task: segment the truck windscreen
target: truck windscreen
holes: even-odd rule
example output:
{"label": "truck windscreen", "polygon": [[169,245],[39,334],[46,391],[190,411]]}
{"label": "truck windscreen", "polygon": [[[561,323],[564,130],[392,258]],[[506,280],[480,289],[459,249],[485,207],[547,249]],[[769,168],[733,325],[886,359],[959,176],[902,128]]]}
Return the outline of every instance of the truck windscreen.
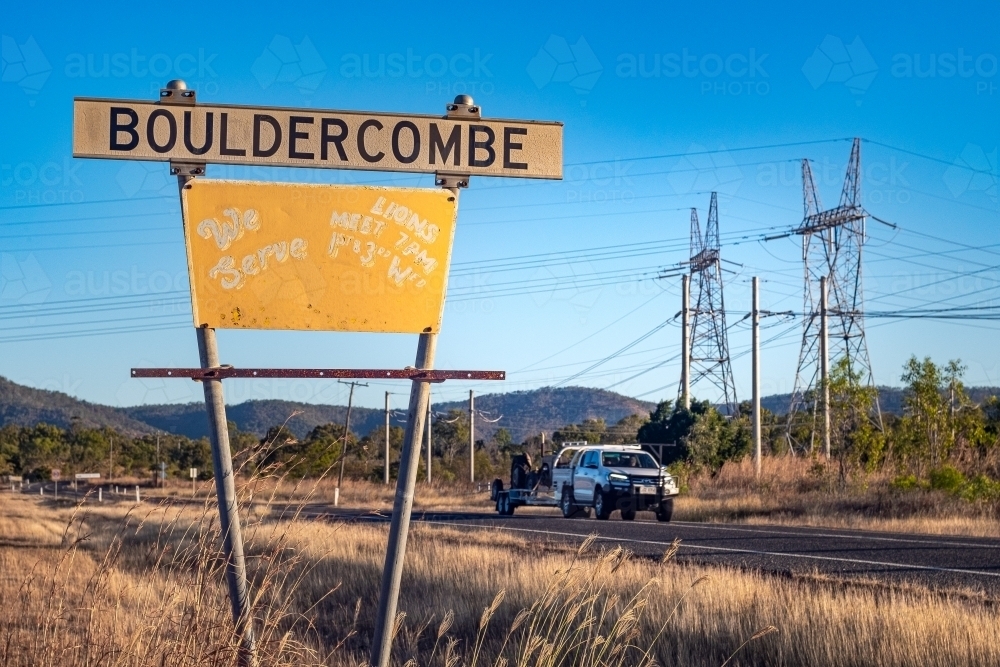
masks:
{"label": "truck windscreen", "polygon": [[656,469],[659,467],[652,456],[644,452],[603,452],[602,457],[603,467],[637,468]]}

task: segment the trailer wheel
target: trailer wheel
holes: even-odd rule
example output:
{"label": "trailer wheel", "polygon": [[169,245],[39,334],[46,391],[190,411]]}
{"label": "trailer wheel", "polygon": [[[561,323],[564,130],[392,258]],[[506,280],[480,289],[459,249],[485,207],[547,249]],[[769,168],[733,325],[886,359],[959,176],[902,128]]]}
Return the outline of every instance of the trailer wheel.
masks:
{"label": "trailer wheel", "polygon": [[504,501],[504,509],[503,514],[506,516],[513,516],[516,508],[516,505],[512,502],[508,493],[503,493]]}
{"label": "trailer wheel", "polygon": [[672,517],[674,503],[673,498],[669,498],[662,501],[656,511],[656,517],[659,522],[669,522]]}
{"label": "trailer wheel", "polygon": [[636,510],[633,505],[632,507],[623,509],[621,511],[621,516],[624,521],[633,521],[636,517]]}
{"label": "trailer wheel", "polygon": [[491,501],[495,501],[499,498],[499,493],[503,491],[503,484],[502,480],[498,479],[494,479],[490,486],[490,497]]}

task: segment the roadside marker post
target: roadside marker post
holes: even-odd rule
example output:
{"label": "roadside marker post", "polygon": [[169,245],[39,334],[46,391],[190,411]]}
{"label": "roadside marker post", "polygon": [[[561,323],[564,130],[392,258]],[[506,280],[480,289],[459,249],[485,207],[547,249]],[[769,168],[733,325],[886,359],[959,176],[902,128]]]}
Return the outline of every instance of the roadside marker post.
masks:
{"label": "roadside marker post", "polygon": [[[372,666],[387,667],[424,428],[429,416],[430,383],[448,380],[503,380],[503,371],[433,371],[460,193],[472,175],[562,180],[562,123],[484,119],[470,96],[458,95],[443,117],[378,113],[196,104],[196,93],[177,79],[161,90],[158,102],[80,98],[74,99],[73,157],[165,161],[178,179],[200,369],[132,368],[132,377],[188,377],[202,382],[205,395],[229,591],[240,649],[239,665],[256,665],[255,643],[222,384],[223,378],[304,377],[323,379],[408,379],[412,382],[371,657]],[[420,334],[414,366],[403,369],[236,369],[220,364],[215,328],[280,329]],[[432,173],[440,190],[202,180],[208,163]],[[375,288],[345,297],[344,280],[375,280]],[[291,285],[293,289],[264,289],[267,282]],[[251,281],[259,288],[239,290]]]}

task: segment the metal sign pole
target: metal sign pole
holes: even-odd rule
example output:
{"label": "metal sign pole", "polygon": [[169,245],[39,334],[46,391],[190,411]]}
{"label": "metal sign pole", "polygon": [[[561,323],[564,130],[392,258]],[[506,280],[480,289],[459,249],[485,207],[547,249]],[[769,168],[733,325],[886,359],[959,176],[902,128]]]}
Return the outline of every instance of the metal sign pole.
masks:
{"label": "metal sign pole", "polygon": [[433,417],[432,402],[429,398],[428,402],[427,421],[427,425],[426,468],[426,481],[429,485],[432,481],[432,428]]}
{"label": "metal sign pole", "polygon": [[[412,381],[407,422],[401,456],[388,541],[372,647],[371,664],[380,667],[387,667],[389,663],[400,584],[405,554],[422,438],[430,394],[430,383],[422,381]],[[437,335],[433,333],[420,334],[415,364],[416,369],[426,369],[433,366],[436,349]]]}
{"label": "metal sign pole", "polygon": [[[386,554],[370,659],[372,667],[389,667],[401,577],[405,555],[415,483],[418,470],[422,436],[430,405],[430,386],[428,382],[412,381],[407,423],[402,451]],[[422,332],[419,339],[415,367],[419,369],[433,369],[438,334]],[[468,95],[460,95],[447,108],[449,117],[460,116],[479,118],[482,112]],[[468,185],[469,176],[455,175],[439,175],[436,179],[437,184],[449,190],[455,198],[457,213],[459,189]]]}
{"label": "metal sign pole", "polygon": [[[239,638],[238,664],[242,667],[256,665],[255,639],[249,601],[245,554],[240,520],[238,512],[233,468],[223,390],[221,380],[202,380],[209,425],[215,483],[219,507],[220,524],[226,561],[226,576],[236,633]],[[219,368],[220,364],[215,330],[207,327],[196,328],[201,368]],[[194,106],[196,92],[187,90],[184,81],[175,80],[168,83],[166,89],[161,90],[161,103]],[[177,176],[180,193],[195,176],[204,174],[204,165],[171,164],[171,172]]]}

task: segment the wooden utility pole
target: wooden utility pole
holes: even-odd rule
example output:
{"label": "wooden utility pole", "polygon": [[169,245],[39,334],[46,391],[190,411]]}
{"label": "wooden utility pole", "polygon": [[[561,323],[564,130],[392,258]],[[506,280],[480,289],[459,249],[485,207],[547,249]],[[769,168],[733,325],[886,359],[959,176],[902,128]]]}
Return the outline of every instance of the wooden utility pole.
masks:
{"label": "wooden utility pole", "polygon": [[345,382],[338,380],[340,383],[350,385],[349,400],[345,423],[345,432],[343,438],[343,444],[340,457],[340,463],[337,486],[335,490],[335,507],[339,502],[339,493],[342,486],[345,467],[348,440],[350,431],[350,421],[352,409],[354,388],[357,386],[368,386],[368,384],[355,381]]}
{"label": "wooden utility pole", "polygon": [[388,486],[390,479],[390,419],[389,400],[390,392],[386,391],[385,394],[385,440],[384,463],[384,484]]}
{"label": "wooden utility pole", "polygon": [[474,394],[473,390],[469,390],[469,407],[470,429],[470,482],[475,483],[475,422],[474,399]]}
{"label": "wooden utility pole", "polygon": [[429,397],[428,401],[428,405],[426,433],[427,438],[426,457],[426,481],[429,485],[432,480],[432,422],[433,414],[431,401]]}
{"label": "wooden utility pole", "polygon": [[759,479],[761,475],[762,460],[761,431],[760,378],[760,321],[758,277],[754,276],[752,280],[752,419],[754,454],[754,463],[755,475]]}

